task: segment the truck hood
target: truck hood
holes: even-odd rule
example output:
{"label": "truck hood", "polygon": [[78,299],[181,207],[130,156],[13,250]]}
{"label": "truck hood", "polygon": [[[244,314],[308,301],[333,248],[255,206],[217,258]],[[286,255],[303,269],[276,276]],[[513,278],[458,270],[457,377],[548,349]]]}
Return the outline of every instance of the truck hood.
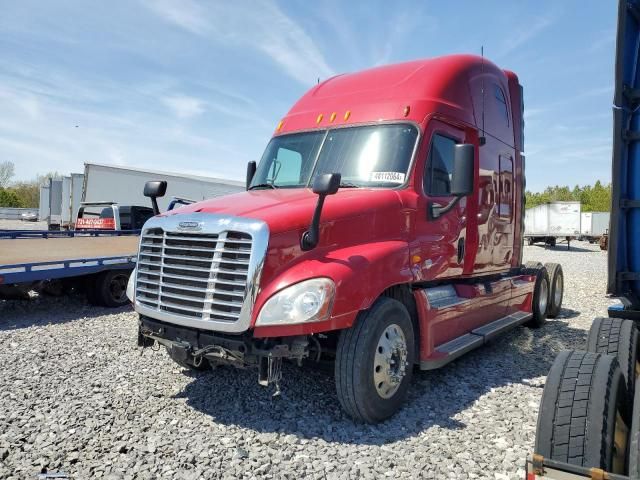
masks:
{"label": "truck hood", "polygon": [[[248,191],[203,201],[186,206],[164,214],[171,215],[196,212],[221,214],[262,220],[267,223],[272,234],[309,227],[318,196],[310,189],[302,188],[284,189],[274,190],[260,190]],[[355,216],[359,216],[369,212],[377,212],[389,208],[400,208],[401,202],[397,191],[386,189],[373,189],[341,189],[337,194],[326,197],[321,219],[322,223]]]}

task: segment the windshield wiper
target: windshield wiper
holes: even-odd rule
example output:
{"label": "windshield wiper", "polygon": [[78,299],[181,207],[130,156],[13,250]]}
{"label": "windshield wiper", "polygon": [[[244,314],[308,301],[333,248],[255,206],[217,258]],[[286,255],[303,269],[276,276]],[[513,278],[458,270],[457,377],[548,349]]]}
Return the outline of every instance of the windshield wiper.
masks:
{"label": "windshield wiper", "polygon": [[341,188],[359,188],[360,186],[354,183],[350,182],[343,182],[338,186]]}
{"label": "windshield wiper", "polygon": [[249,190],[260,188],[266,188],[277,189],[278,187],[272,184],[267,183],[263,183],[261,184],[251,185],[253,186],[249,187]]}

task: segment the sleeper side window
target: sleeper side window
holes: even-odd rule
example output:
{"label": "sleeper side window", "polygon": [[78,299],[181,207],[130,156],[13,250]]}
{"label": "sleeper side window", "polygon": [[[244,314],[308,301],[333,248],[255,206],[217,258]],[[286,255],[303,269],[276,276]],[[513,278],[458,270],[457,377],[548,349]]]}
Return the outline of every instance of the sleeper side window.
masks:
{"label": "sleeper side window", "polygon": [[509,126],[509,118],[507,104],[504,94],[502,90],[498,85],[494,84],[494,93],[497,103],[498,110],[502,115],[504,119],[507,126]]}
{"label": "sleeper side window", "polygon": [[424,177],[423,184],[425,192],[429,195],[436,196],[449,196],[451,191],[451,181],[453,169],[455,141],[450,138],[438,134],[434,134],[429,152],[427,166]]}

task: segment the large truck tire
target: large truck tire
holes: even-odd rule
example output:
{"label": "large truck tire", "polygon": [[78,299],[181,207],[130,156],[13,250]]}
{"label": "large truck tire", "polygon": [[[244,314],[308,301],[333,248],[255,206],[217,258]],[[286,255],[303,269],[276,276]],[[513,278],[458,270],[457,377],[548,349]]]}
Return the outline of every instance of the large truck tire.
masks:
{"label": "large truck tire", "polygon": [[552,318],[556,318],[560,313],[562,306],[564,286],[564,280],[563,271],[561,265],[556,263],[547,263],[544,265],[547,270],[550,282],[549,299],[547,309],[547,317]]}
{"label": "large truck tire", "polygon": [[533,268],[538,268],[543,266],[542,262],[536,261],[529,261],[524,264],[524,267],[528,269]]}
{"label": "large truck tire", "polygon": [[131,270],[115,269],[102,272],[95,277],[95,282],[93,286],[94,290],[94,299],[97,303],[106,307],[114,308],[123,306],[129,303],[126,293],[126,289]]}
{"label": "large truck tire", "polygon": [[402,303],[390,298],[380,297],[370,309],[360,314],[351,328],[343,330],[340,335],[337,348],[335,367],[335,379],[338,398],[345,412],[357,422],[376,423],[392,416],[401,406],[406,396],[412,377],[415,354],[414,330],[409,313]]}
{"label": "large truck tire", "polygon": [[545,267],[537,264],[537,266],[523,269],[523,274],[535,276],[535,280],[532,304],[532,318],[525,324],[531,328],[541,328],[546,322],[549,298],[550,286],[549,276]]}
{"label": "large truck tire", "polygon": [[636,382],[633,404],[631,427],[629,434],[629,451],[628,474],[630,479],[640,479],[640,382]]}
{"label": "large truck tire", "polygon": [[556,358],[548,375],[541,402],[537,426],[535,452],[546,458],[589,468],[599,468],[612,473],[624,473],[626,464],[626,450],[628,417],[624,415],[627,410],[627,395],[625,382],[615,357],[596,353],[577,351],[564,351]]}
{"label": "large truck tire", "polygon": [[629,405],[632,404],[635,389],[636,377],[640,370],[639,366],[640,343],[639,332],[633,320],[599,317],[592,322],[587,341],[587,351],[611,355],[617,358],[627,388]]}

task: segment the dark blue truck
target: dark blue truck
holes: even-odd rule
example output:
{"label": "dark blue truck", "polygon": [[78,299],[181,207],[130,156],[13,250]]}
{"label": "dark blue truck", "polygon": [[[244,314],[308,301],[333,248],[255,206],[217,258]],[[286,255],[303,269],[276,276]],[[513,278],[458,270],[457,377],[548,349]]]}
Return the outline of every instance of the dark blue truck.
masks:
{"label": "dark blue truck", "polygon": [[635,380],[640,374],[640,343],[637,323],[640,317],[640,0],[619,0],[615,68],[615,87],[613,111],[612,203],[610,219],[607,293],[622,300],[620,305],[609,308],[608,317],[594,319],[584,350],[562,352],[555,360],[547,377],[539,412],[534,454],[527,459],[526,480],[547,479],[640,479],[640,381]]}

